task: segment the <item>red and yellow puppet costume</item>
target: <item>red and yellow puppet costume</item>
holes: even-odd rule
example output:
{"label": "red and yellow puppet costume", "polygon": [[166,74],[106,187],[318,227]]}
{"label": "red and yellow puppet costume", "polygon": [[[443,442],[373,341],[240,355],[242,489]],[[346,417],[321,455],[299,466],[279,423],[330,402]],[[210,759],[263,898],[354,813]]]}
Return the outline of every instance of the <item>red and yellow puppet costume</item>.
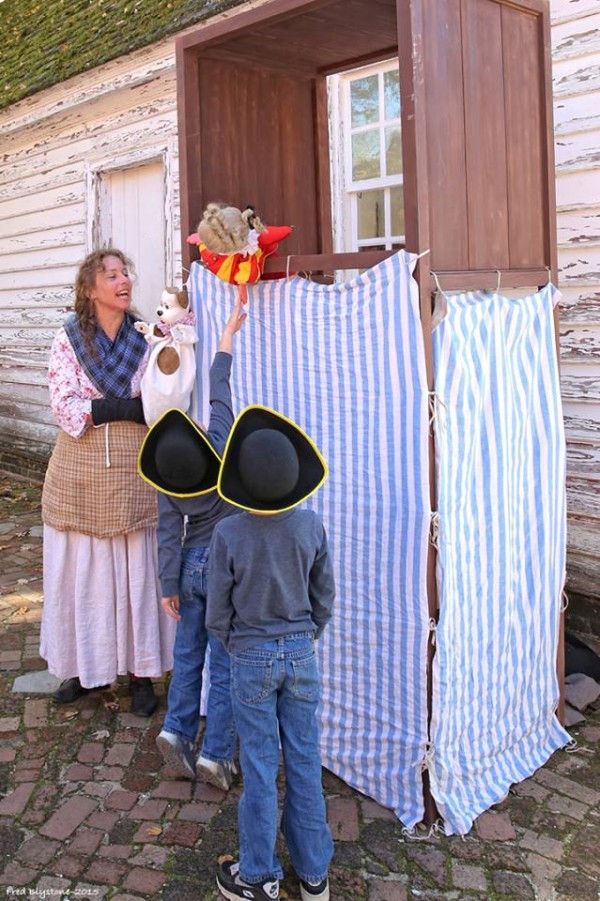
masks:
{"label": "red and yellow puppet costume", "polygon": [[268,226],[258,235],[256,251],[250,253],[236,252],[228,254],[215,253],[209,250],[201,240],[198,234],[192,234],[187,238],[187,242],[198,246],[201,260],[210,271],[222,280],[229,283],[238,285],[255,283],[263,277],[265,260],[270,256],[276,253],[279,243],[291,234],[292,228],[288,226]]}

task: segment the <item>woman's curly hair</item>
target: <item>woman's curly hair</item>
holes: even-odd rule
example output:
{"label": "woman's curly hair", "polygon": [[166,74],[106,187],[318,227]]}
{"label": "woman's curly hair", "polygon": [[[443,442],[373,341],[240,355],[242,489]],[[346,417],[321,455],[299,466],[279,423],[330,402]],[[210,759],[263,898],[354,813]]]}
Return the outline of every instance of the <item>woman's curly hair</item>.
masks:
{"label": "woman's curly hair", "polygon": [[97,326],[97,322],[93,304],[89,295],[96,282],[97,273],[104,269],[104,261],[106,257],[111,256],[118,258],[129,271],[133,274],[133,263],[123,252],[113,247],[109,247],[94,251],[87,255],[81,264],[78,270],[75,283],[75,294],[74,311],[82,332],[87,351],[95,357],[95,348],[93,342]]}

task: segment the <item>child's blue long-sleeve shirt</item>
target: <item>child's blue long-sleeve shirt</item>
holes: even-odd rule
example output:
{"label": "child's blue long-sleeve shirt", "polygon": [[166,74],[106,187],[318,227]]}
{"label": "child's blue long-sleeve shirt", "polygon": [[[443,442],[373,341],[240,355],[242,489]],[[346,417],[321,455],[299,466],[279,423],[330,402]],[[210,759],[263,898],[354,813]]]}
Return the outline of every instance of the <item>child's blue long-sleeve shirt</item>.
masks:
{"label": "child's blue long-sleeve shirt", "polygon": [[231,654],[270,640],[301,632],[312,631],[317,639],[331,617],[335,591],[333,571],[324,526],[319,516],[312,510],[297,508],[280,514],[261,516],[245,512],[228,518],[216,526],[210,547],[209,558],[206,625],[223,643]]}
{"label": "child's blue long-sleeve shirt", "polygon": [[[183,548],[209,546],[214,527],[223,518],[237,512],[235,508],[223,501],[215,490],[207,494],[191,498],[180,498],[158,492],[158,521],[157,530],[159,573],[162,595],[166,597],[178,594],[182,552]],[[209,382],[210,417],[207,435],[217,453],[222,456],[230,429],[234,421],[230,385],[230,376],[232,360],[231,354],[217,351],[210,369]]]}

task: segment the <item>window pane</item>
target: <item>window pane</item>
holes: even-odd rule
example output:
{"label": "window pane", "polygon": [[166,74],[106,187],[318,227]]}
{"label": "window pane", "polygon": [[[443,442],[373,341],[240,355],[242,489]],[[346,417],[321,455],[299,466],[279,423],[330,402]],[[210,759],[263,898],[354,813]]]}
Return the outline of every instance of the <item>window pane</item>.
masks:
{"label": "window pane", "polygon": [[379,98],[378,75],[373,75],[352,81],[350,89],[351,107],[351,122],[353,128],[378,122],[379,117]]}
{"label": "window pane", "polygon": [[402,170],[402,155],[401,134],[399,126],[385,127],[386,157],[386,175],[393,175],[401,174]]}
{"label": "window pane", "polygon": [[391,229],[393,235],[405,235],[405,222],[403,202],[403,188],[399,186],[390,188],[391,214]]}
{"label": "window pane", "polygon": [[374,190],[370,191],[364,191],[357,194],[357,199],[358,239],[363,239],[385,237],[385,225],[384,194],[384,190]]}
{"label": "window pane", "polygon": [[399,79],[399,72],[398,69],[384,73],[384,106],[386,119],[400,119],[400,102]]}
{"label": "window pane", "polygon": [[362,132],[352,136],[352,177],[354,181],[364,179],[380,177],[380,162],[379,129],[374,129],[366,132]]}

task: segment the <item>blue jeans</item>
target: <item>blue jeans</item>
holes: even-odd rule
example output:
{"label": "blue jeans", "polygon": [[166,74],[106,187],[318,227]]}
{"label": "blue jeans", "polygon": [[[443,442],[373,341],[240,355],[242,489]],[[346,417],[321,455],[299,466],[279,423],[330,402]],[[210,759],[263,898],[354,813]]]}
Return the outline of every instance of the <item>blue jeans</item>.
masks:
{"label": "blue jeans", "polygon": [[325,877],[333,852],[333,843],[326,817],[326,810],[322,787],[317,710],[320,694],[320,685],[312,633],[306,632],[270,641],[232,656],[232,703],[240,744],[240,758],[243,776],[243,790],[238,809],[241,878],[252,884],[283,877],[283,872],[275,851],[278,823],[278,803],[277,780],[279,764],[279,741],[283,752],[285,776],[285,794],[281,824],[293,866],[298,876],[305,881],[317,882]]}
{"label": "blue jeans", "polygon": [[206,592],[208,547],[196,547],[183,550],[179,591],[181,620],[177,624],[174,648],[174,664],[168,694],[168,708],[163,725],[163,729],[195,744],[200,722],[200,702],[202,686],[202,673],[205,661],[207,644],[210,648],[210,688],[207,703],[206,725],[201,754],[211,760],[233,760],[235,752],[235,729],[231,704],[230,681],[230,658],[221,642],[213,636],[209,637],[206,628]]}

